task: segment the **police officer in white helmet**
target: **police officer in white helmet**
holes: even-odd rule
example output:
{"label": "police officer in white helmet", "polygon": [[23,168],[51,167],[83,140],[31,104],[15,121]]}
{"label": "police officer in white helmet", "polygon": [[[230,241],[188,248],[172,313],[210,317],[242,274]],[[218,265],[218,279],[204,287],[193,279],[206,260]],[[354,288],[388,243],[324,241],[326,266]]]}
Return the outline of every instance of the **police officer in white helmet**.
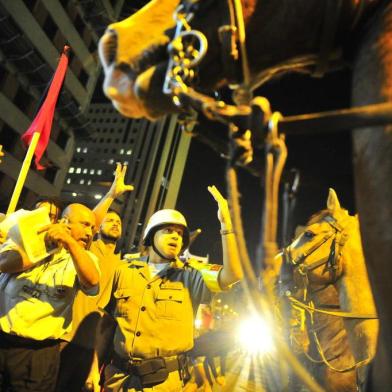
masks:
{"label": "police officer in white helmet", "polygon": [[227,289],[242,277],[236,240],[227,203],[215,186],[207,187],[218,204],[218,217],[221,223],[221,229],[223,253],[223,266],[219,265],[181,262],[178,257],[189,244],[189,233],[186,220],[179,211],[168,209],[158,211],[151,216],[143,235],[145,255],[122,264],[116,270],[113,283],[112,300],[108,310],[118,322],[114,337],[114,350],[111,363],[106,367],[104,391],[144,391],[156,389],[160,391],[181,391],[187,379],[186,365],[183,354],[193,347],[193,335],[194,317],[200,303],[210,303],[212,293]]}

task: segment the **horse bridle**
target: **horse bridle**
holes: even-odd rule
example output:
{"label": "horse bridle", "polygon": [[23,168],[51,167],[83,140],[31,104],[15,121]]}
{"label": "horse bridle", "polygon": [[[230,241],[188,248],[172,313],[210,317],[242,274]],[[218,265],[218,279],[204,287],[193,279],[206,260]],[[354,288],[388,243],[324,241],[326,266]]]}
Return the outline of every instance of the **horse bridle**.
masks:
{"label": "horse bridle", "polygon": [[[221,44],[221,60],[226,80],[233,91],[233,99],[236,105],[249,105],[252,98],[252,91],[276,74],[296,69],[308,72],[316,77],[322,77],[330,67],[331,63],[336,63],[342,55],[335,50],[335,43],[339,28],[342,28],[343,0],[326,0],[323,19],[320,30],[319,52],[315,55],[304,55],[291,59],[286,62],[265,70],[251,81],[247,51],[245,45],[246,35],[241,0],[226,0],[222,8],[223,18],[222,24],[217,28]],[[205,35],[199,31],[191,29],[189,23],[192,19],[196,11],[202,12],[217,2],[213,0],[181,0],[174,16],[176,27],[173,39],[169,47],[170,59],[166,75],[163,91],[168,94],[178,95],[179,87],[185,87],[178,78],[178,71],[185,73],[185,79],[191,80],[194,76],[194,70],[206,53],[208,44]],[[186,58],[185,62],[176,63],[172,58],[179,56],[170,52],[187,36],[194,36],[199,42],[200,50],[195,58]],[[355,28],[364,11],[367,0],[358,0],[356,13],[351,24],[344,24],[344,31],[349,32]],[[175,104],[180,105],[178,99],[174,98]]]}
{"label": "horse bridle", "polygon": [[[346,227],[339,224],[333,217],[328,216],[323,219],[330,225],[330,230],[317,241],[307,250],[299,255],[294,260],[291,254],[290,247],[287,247],[284,251],[286,255],[286,260],[292,265],[298,267],[298,270],[301,275],[307,276],[308,272],[316,269],[324,265],[334,274],[332,283],[337,279],[336,272],[341,254],[343,248],[348,238]],[[305,264],[305,260],[331,238],[333,238],[331,244],[330,251],[327,257],[321,259],[310,264]]]}
{"label": "horse bridle", "polygon": [[[327,216],[322,219],[331,226],[331,230],[323,236],[312,246],[306,251],[293,260],[289,247],[284,249],[284,260],[293,267],[297,267],[306,285],[309,283],[308,272],[325,265],[332,270],[333,278],[331,282],[327,284],[335,283],[338,278],[335,271],[338,269],[343,248],[349,237],[347,232],[348,224],[339,224],[332,216]],[[316,312],[338,317],[356,319],[378,319],[378,316],[374,314],[360,314],[351,312],[335,311],[313,307],[295,298],[289,292],[285,294],[293,304],[309,312]],[[328,256],[321,259],[310,264],[305,264],[305,260],[332,237],[333,237],[329,254]]]}
{"label": "horse bridle", "polygon": [[[349,224],[344,221],[339,224],[336,219],[328,215],[322,219],[331,226],[331,230],[328,232],[310,248],[295,259],[292,258],[289,246],[284,251],[284,260],[293,267],[298,267],[298,270],[303,279],[305,290],[309,284],[308,273],[311,271],[323,265],[327,265],[333,275],[333,279],[326,286],[321,288],[318,292],[331,283],[335,283],[338,278],[336,272],[339,267],[340,260],[343,248],[349,237],[347,230]],[[290,291],[287,296],[293,305],[297,306],[309,312],[313,312],[327,314],[333,316],[351,319],[378,319],[377,314],[360,314],[352,312],[334,311],[313,307],[293,297]],[[305,264],[306,259],[332,237],[333,237],[329,254],[328,256],[310,264]]]}
{"label": "horse bridle", "polygon": [[[207,52],[208,44],[207,39],[203,33],[190,27],[190,23],[196,11],[204,11],[217,2],[210,0],[181,0],[174,14],[176,26],[173,38],[168,48],[169,52],[169,62],[162,92],[173,96],[174,103],[178,106],[183,106],[179,95],[189,93],[189,87],[196,74],[195,69]],[[223,21],[218,30],[222,48],[221,54],[224,73],[233,91],[233,98],[237,105],[249,104],[252,98],[252,94],[249,87],[250,77],[245,41],[245,28],[241,0],[226,0],[226,5],[223,9]],[[198,41],[198,50],[190,44],[184,43],[184,39],[190,38]],[[209,96],[199,93],[192,98],[209,100]]]}

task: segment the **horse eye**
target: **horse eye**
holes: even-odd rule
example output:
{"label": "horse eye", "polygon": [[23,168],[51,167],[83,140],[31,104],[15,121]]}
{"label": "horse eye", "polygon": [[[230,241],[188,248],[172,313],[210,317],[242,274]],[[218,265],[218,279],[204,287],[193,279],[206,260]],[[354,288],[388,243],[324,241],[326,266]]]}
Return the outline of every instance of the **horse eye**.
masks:
{"label": "horse eye", "polygon": [[309,231],[305,231],[304,234],[305,237],[309,239],[313,238],[315,235],[313,232]]}

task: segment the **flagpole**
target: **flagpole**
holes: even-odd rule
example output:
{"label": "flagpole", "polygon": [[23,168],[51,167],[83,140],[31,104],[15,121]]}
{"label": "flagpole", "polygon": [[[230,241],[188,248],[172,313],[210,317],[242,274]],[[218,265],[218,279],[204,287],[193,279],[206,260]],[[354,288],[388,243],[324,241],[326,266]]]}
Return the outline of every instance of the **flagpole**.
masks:
{"label": "flagpole", "polygon": [[50,140],[50,135],[54,114],[55,108],[60,91],[64,82],[68,64],[68,60],[69,46],[65,45],[54,74],[49,84],[49,87],[45,90],[46,96],[42,104],[32,123],[25,133],[21,137],[22,142],[27,146],[28,144],[28,149],[19,174],[10,202],[6,215],[13,213],[15,210],[30,167],[33,155],[35,155],[35,163],[38,170],[45,169],[39,162]]}
{"label": "flagpole", "polygon": [[38,142],[40,137],[40,132],[34,132],[29,146],[21,168],[14,190],[8,207],[7,214],[8,215],[14,212],[18,203],[20,195],[24,185],[31,163]]}

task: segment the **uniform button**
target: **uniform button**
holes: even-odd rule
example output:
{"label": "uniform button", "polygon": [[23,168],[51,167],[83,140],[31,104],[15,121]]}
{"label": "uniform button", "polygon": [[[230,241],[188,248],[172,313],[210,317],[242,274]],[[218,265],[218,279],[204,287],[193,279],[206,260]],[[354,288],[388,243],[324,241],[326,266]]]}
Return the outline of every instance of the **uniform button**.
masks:
{"label": "uniform button", "polygon": [[149,284],[145,287],[148,289],[152,288],[151,287],[151,285]]}
{"label": "uniform button", "polygon": [[139,332],[138,330],[136,333],[136,337],[137,335],[139,337],[141,334],[140,330]]}
{"label": "uniform button", "polygon": [[141,308],[141,311],[145,311],[146,309],[145,305],[144,307],[143,305]]}

